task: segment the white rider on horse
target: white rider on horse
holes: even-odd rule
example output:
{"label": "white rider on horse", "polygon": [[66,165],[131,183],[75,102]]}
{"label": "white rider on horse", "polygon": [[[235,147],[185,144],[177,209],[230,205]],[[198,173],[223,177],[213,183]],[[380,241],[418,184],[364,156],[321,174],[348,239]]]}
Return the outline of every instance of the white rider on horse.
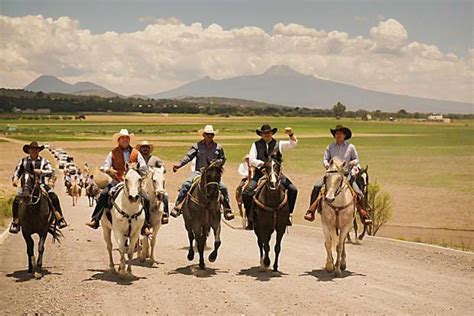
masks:
{"label": "white rider on horse", "polygon": [[[136,148],[142,155],[147,164],[148,167],[159,168],[163,167],[166,173],[166,169],[162,160],[158,156],[152,155],[155,146],[147,141],[142,141],[136,145]],[[168,224],[169,220],[169,208],[168,195],[166,192],[163,198],[164,212],[161,221],[162,224]]]}
{"label": "white rider on horse", "polygon": [[[200,175],[201,168],[205,168],[213,161],[217,159],[226,160],[223,148],[222,146],[214,141],[214,137],[217,132],[214,129],[212,125],[206,125],[202,133],[203,139],[191,147],[183,158],[179,162],[173,166],[173,172],[177,172],[182,167],[196,158],[196,164],[195,169],[182,185],[171,214],[174,217],[178,217],[181,213],[182,202],[183,202],[195,178]],[[224,183],[221,180],[219,187],[222,194],[222,201],[224,212],[224,216],[226,220],[232,220],[234,216],[230,206],[230,203],[228,190]]]}
{"label": "white rider on horse", "polygon": [[[124,180],[124,175],[126,171],[126,165],[129,163],[137,163],[139,167],[139,171],[142,176],[146,174],[148,170],[147,164],[140,152],[130,145],[131,139],[135,135],[129,133],[127,129],[122,129],[120,132],[113,135],[113,140],[117,145],[107,156],[102,168],[113,180],[104,188],[100,194],[90,222],[86,223],[86,225],[94,229],[98,228],[102,216],[105,208],[110,208],[109,201],[109,193],[111,189]],[[143,235],[150,235],[151,233],[148,226],[149,220],[149,202],[144,192],[142,192],[144,204],[144,209],[146,217],[146,221],[142,231]]]}
{"label": "white rider on horse", "polygon": [[[55,209],[52,211],[54,212],[57,224],[60,229],[67,227],[67,224],[63,216],[59,199],[55,192],[46,184],[46,178],[53,177],[54,171],[49,161],[45,158],[40,156],[39,153],[46,147],[40,146],[34,141],[23,146],[23,152],[29,155],[21,159],[16,167],[12,180],[12,184],[14,187],[18,187],[19,181],[25,172],[32,172],[35,176],[39,177],[40,183],[42,187],[48,194],[50,201],[50,206]],[[20,185],[12,205],[12,215],[13,219],[8,232],[16,234],[20,231],[19,216],[20,197],[23,189]]]}
{"label": "white rider on horse", "polygon": [[[291,127],[285,128],[285,132],[288,136],[288,140],[284,141],[276,141],[273,136],[277,132],[277,128],[272,128],[267,123],[261,126],[260,130],[256,130],[257,135],[258,135],[262,138],[252,144],[249,154],[249,159],[250,165],[256,168],[253,178],[250,181],[243,193],[243,200],[245,209],[248,215],[249,223],[246,229],[251,231],[253,228],[252,215],[252,199],[258,182],[263,175],[262,171],[260,169],[264,164],[270,154],[274,152],[281,157],[284,151],[296,147],[298,141]],[[281,183],[288,192],[288,201],[290,214],[290,218],[288,220],[288,226],[292,225],[291,217],[295,206],[298,191],[296,187],[285,175],[281,174]],[[274,147],[278,144],[278,148]]]}
{"label": "white rider on horse", "polygon": [[[355,147],[353,144],[347,142],[352,136],[352,131],[348,128],[338,124],[335,129],[330,129],[331,134],[335,138],[335,142],[327,146],[323,159],[323,164],[326,170],[329,166],[331,159],[337,157],[346,162],[344,168],[345,174],[348,178],[348,180],[357,196],[357,208],[364,224],[371,224],[372,222],[368,213],[363,207],[365,198],[363,193],[356,183],[353,173],[353,169],[359,169],[359,157]],[[315,211],[320,209],[320,194],[321,190],[324,185],[324,177],[314,184],[310,200],[310,206],[306,213],[304,218],[309,221],[313,221],[315,218]]]}

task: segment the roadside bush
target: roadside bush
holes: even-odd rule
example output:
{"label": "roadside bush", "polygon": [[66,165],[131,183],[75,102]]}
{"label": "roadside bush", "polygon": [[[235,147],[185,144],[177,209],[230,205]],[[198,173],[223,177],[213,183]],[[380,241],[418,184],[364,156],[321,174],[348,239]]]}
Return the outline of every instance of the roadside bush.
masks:
{"label": "roadside bush", "polygon": [[373,223],[368,231],[369,235],[375,236],[376,234],[383,225],[387,223],[390,218],[391,218],[394,204],[391,196],[388,192],[382,191],[381,185],[376,182],[369,184],[368,193],[368,201],[370,206],[369,213],[373,221]]}

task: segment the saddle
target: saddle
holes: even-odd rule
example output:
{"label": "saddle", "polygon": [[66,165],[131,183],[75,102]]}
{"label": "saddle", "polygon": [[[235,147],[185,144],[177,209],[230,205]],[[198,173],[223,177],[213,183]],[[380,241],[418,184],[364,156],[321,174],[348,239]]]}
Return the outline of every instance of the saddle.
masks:
{"label": "saddle", "polygon": [[108,220],[112,223],[111,209],[112,207],[113,201],[123,189],[124,184],[125,183],[121,182],[109,189],[109,194],[108,198],[107,205],[104,209],[105,215],[106,215]]}

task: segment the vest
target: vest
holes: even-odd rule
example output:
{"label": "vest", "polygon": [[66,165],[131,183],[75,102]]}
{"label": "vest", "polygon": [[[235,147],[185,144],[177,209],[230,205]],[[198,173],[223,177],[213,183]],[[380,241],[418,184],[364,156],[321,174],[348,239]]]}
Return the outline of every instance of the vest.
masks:
{"label": "vest", "polygon": [[[257,152],[257,159],[265,162],[273,151],[278,143],[275,139],[272,139],[268,144],[268,152],[267,150],[267,146],[266,142],[262,139],[256,141],[255,144]],[[276,149],[276,154],[279,160],[280,159],[281,161],[282,156],[280,150],[279,152],[279,148]],[[261,174],[260,170],[257,167],[256,172],[260,174]]]}
{"label": "vest", "polygon": [[[112,150],[112,166],[117,172],[116,180],[120,181],[120,182],[124,180],[123,177],[125,172],[125,168],[126,166],[124,158],[123,151],[120,147],[117,147]],[[135,149],[130,146],[127,150],[130,152],[130,158],[129,163],[137,163],[138,161],[138,156],[139,152]]]}

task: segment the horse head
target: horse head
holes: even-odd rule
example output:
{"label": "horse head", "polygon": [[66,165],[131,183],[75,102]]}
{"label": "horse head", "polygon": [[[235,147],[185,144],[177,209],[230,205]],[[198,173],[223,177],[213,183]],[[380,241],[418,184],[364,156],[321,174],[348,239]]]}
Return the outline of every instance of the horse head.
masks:
{"label": "horse head", "polygon": [[281,157],[275,154],[271,154],[268,158],[263,167],[263,172],[267,177],[266,184],[269,189],[273,191],[279,188],[281,180],[280,176],[281,172]]}
{"label": "horse head", "polygon": [[347,161],[343,161],[336,157],[331,159],[330,163],[325,175],[325,193],[326,191],[325,197],[326,201],[330,203],[334,201],[337,196],[340,192],[343,184],[344,178],[344,167]]}
{"label": "horse head", "polygon": [[142,183],[142,178],[138,170],[138,164],[133,163],[125,165],[127,170],[124,176],[124,192],[128,199],[132,203],[137,202],[140,196]]}
{"label": "horse head", "polygon": [[154,167],[150,167],[148,176],[153,188],[154,193],[158,200],[162,202],[163,202],[166,193],[165,188],[165,180],[164,176],[165,170],[163,166],[162,166],[158,168]]}
{"label": "horse head", "polygon": [[216,199],[218,195],[219,191],[219,187],[221,180],[223,172],[223,168],[224,160],[220,159],[212,161],[207,168],[203,169],[201,177],[201,184],[202,188],[206,195],[210,199]]}

